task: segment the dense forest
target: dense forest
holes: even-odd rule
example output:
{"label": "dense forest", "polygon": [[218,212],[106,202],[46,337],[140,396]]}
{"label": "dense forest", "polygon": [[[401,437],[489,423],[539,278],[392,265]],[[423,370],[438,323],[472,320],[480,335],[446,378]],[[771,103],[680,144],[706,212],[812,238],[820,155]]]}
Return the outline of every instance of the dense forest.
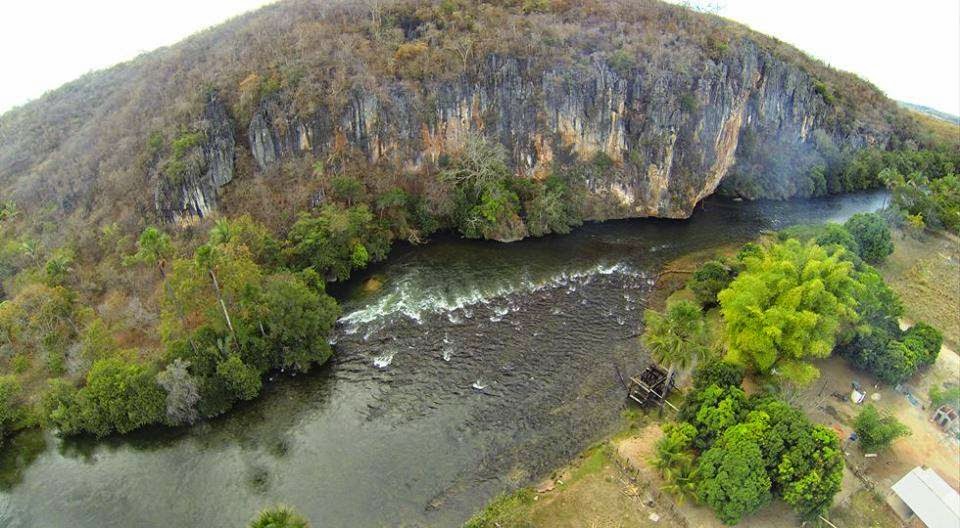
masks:
{"label": "dense forest", "polygon": [[[65,434],[126,432],[152,424],[183,425],[223,413],[238,401],[257,397],[267,372],[304,372],[332,355],[328,339],[340,311],[325,285],[384,258],[394,242],[424,243],[439,229],[499,241],[566,232],[585,221],[628,216],[685,216],[713,190],[748,198],[810,196],[889,186],[907,225],[959,228],[958,151],[862,80],[814,61],[791,47],[719,18],[652,1],[537,0],[484,2],[402,0],[394,2],[281,2],[108,70],[92,73],[0,117],[0,371],[0,437],[22,427],[49,426]],[[612,124],[597,95],[622,96],[625,117]],[[563,107],[578,119],[549,124],[549,110]],[[893,332],[883,349],[917,342]],[[795,104],[781,113],[764,110],[767,101]],[[738,128],[755,113],[759,122],[780,124]],[[512,106],[515,97],[533,106]]]}

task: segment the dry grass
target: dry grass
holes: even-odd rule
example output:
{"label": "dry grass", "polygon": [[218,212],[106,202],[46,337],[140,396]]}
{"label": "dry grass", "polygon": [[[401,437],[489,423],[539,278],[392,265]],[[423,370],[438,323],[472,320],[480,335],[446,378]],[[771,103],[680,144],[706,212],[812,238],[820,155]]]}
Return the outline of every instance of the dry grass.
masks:
{"label": "dry grass", "polygon": [[852,495],[847,503],[833,511],[830,520],[839,527],[886,528],[900,528],[902,524],[897,516],[881,498],[869,490],[861,489]]}
{"label": "dry grass", "polygon": [[960,239],[950,234],[925,234],[918,238],[901,232],[894,232],[895,251],[880,269],[886,282],[902,299],[906,309],[905,318],[910,322],[924,321],[940,329],[944,335],[945,343],[956,351],[960,342]]}

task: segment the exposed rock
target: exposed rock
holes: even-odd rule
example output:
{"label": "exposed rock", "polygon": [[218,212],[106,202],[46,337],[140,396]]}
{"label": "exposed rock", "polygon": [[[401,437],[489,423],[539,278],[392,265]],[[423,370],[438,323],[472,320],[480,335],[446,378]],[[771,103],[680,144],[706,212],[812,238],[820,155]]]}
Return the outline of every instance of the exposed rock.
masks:
{"label": "exposed rock", "polygon": [[[168,221],[185,221],[193,217],[204,217],[217,207],[219,189],[231,181],[234,174],[235,152],[234,126],[223,103],[216,93],[212,92],[208,97],[203,109],[202,118],[195,126],[196,130],[202,134],[203,141],[185,154],[185,169],[177,175],[160,174],[155,194],[155,203],[158,213]],[[162,166],[157,169],[162,172]]]}
{"label": "exposed rock", "polygon": [[[592,219],[650,216],[681,218],[689,216],[697,202],[714,192],[723,179],[734,173],[747,176],[759,166],[781,178],[804,177],[813,165],[822,162],[814,132],[835,145],[858,148],[868,144],[886,144],[890,131],[883,127],[860,124],[842,130],[831,118],[834,109],[816,92],[813,80],[802,70],[784,62],[746,40],[721,60],[706,59],[681,71],[644,63],[623,76],[598,57],[592,57],[587,68],[563,65],[533,72],[522,58],[488,57],[478,78],[428,85],[421,91],[414,91],[406,84],[389,80],[376,90],[356,91],[342,110],[333,113],[325,106],[304,117],[280,93],[262,100],[247,128],[251,152],[262,170],[285,157],[310,152],[322,156],[338,139],[347,141],[374,161],[383,160],[414,170],[446,152],[455,151],[467,130],[479,131],[507,147],[514,169],[521,175],[534,176],[555,162],[588,161],[601,152],[617,163],[620,169],[587,184],[594,203],[587,215]],[[740,163],[740,137],[750,134],[750,164]],[[786,180],[783,188],[794,189],[794,183]]]}

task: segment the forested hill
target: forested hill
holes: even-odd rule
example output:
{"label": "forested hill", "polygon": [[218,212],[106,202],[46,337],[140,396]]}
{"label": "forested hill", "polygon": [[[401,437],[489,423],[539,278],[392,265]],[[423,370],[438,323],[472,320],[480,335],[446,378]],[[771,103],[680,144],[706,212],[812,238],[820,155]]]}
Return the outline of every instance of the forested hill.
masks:
{"label": "forested hill", "polygon": [[684,217],[723,180],[725,189],[748,197],[810,195],[842,191],[869,184],[843,178],[841,161],[863,147],[890,148],[921,139],[914,123],[876,88],[850,74],[833,70],[780,42],[720,18],[647,0],[385,1],[292,1],[272,5],[105,71],[92,73],[0,117],[0,193],[32,218],[84,230],[117,222],[126,233],[153,222],[189,222],[209,214],[249,212],[276,230],[290,224],[296,213],[322,202],[335,176],[356,176],[373,197],[395,187],[421,200],[420,213],[472,235],[507,240],[554,230],[563,215],[532,199],[540,187],[525,193],[502,189],[487,193],[488,217],[466,218],[455,210],[457,182],[436,178],[449,163],[482,152],[504,161],[500,171],[534,183],[562,173],[570,186],[585,194],[578,216],[591,219],[643,216]]}

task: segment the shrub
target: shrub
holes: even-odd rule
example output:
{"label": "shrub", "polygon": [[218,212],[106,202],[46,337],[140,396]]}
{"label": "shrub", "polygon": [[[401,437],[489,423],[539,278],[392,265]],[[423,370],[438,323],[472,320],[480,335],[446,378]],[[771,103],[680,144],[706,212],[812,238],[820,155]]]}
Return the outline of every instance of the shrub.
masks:
{"label": "shrub", "polygon": [[894,249],[889,228],[885,220],[879,215],[875,213],[859,213],[852,216],[844,225],[849,232],[856,240],[859,247],[859,254],[866,262],[873,264],[880,264],[892,253]]}
{"label": "shrub", "polygon": [[711,260],[700,266],[694,273],[688,285],[701,305],[706,307],[717,304],[717,294],[728,286],[732,281],[736,275],[731,267],[720,261],[715,260]]}
{"label": "shrub", "polygon": [[289,506],[279,505],[261,510],[248,526],[248,528],[310,528],[307,520]]}
{"label": "shrub", "polygon": [[721,388],[726,387],[739,387],[742,383],[744,374],[743,368],[735,364],[725,361],[718,361],[714,360],[702,364],[693,372],[693,384],[694,390],[698,391],[702,390],[711,385],[716,385]]}
{"label": "shrub", "polygon": [[4,438],[21,425],[20,422],[23,417],[23,412],[19,400],[21,392],[21,386],[13,376],[0,376],[0,445],[2,445]]}
{"label": "shrub", "polygon": [[868,452],[875,452],[885,450],[898,438],[907,436],[911,434],[909,429],[892,416],[882,416],[872,404],[867,404],[860,412],[854,422],[854,428],[859,437],[863,451]]}

